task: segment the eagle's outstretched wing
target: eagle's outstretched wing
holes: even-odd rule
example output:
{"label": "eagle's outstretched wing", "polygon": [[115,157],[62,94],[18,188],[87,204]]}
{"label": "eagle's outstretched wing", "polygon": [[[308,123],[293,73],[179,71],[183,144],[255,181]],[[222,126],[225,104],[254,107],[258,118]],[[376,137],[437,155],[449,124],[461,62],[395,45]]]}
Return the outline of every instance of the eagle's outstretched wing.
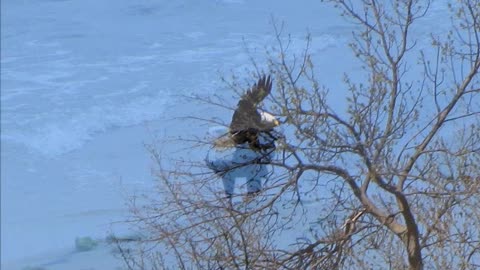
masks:
{"label": "eagle's outstretched wing", "polygon": [[270,74],[269,76],[263,75],[253,87],[249,90],[246,93],[242,98],[242,100],[248,100],[246,101],[253,103],[255,107],[256,106],[261,102],[270,94],[272,87],[272,81],[270,77]]}
{"label": "eagle's outstretched wing", "polygon": [[267,124],[262,121],[262,115],[257,110],[257,105],[261,102],[270,94],[272,87],[272,81],[270,77],[263,75],[251,89],[247,90],[246,94],[242,96],[241,100],[238,103],[237,108],[234,112],[230,126],[230,131],[233,136],[236,143],[242,143],[248,141],[250,142],[256,135],[259,131],[266,131],[273,128],[272,124]]}

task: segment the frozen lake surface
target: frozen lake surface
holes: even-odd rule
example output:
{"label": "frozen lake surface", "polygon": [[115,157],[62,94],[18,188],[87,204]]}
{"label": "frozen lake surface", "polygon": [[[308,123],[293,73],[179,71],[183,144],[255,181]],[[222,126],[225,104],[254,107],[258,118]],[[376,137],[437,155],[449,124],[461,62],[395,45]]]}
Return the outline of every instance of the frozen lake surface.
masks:
{"label": "frozen lake surface", "polygon": [[[210,111],[190,105],[178,95],[226,93],[227,89],[220,81],[220,75],[234,73],[241,77],[250,66],[249,57],[263,56],[264,48],[275,43],[271,18],[286,22],[284,33],[292,33],[292,52],[300,52],[307,29],[312,35],[312,50],[318,63],[325,63],[319,77],[332,87],[338,86],[344,72],[353,71],[346,45],[352,29],[331,7],[319,1],[271,1],[216,0],[204,1],[126,0],[84,1],[62,0],[4,0],[1,4],[1,186],[1,246],[2,268],[18,269],[33,264],[44,265],[48,269],[115,269],[115,263],[107,266],[97,263],[104,257],[105,248],[94,255],[72,254],[75,236],[103,238],[116,228],[121,231],[123,226],[114,224],[127,216],[126,198],[136,192],[146,190],[152,185],[151,162],[143,143],[151,142],[157,132],[173,136],[186,133],[202,136],[203,128],[186,127],[174,117],[201,114],[208,119]],[[218,117],[228,120],[231,116],[226,114]],[[251,49],[251,56],[246,53],[245,46]]]}

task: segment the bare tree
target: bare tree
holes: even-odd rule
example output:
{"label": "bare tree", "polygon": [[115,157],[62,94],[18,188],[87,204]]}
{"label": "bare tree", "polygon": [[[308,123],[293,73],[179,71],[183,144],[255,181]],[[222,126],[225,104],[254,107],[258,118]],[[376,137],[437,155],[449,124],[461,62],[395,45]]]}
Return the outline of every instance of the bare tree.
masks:
{"label": "bare tree", "polygon": [[[430,1],[411,0],[373,1],[331,0],[347,18],[358,24],[351,45],[354,54],[362,64],[365,80],[357,82],[345,75],[347,112],[332,107],[328,90],[316,79],[308,42],[302,55],[291,57],[288,51],[289,40],[283,38],[281,28],[274,27],[278,43],[268,53],[269,72],[274,76],[276,86],[269,110],[282,117],[285,135],[279,142],[277,157],[271,164],[274,169],[261,194],[252,201],[242,201],[233,207],[224,200],[218,188],[218,180],[200,161],[178,160],[173,168],[162,167],[162,155],[152,148],[152,155],[160,166],[158,172],[159,186],[158,197],[143,208],[134,207],[135,222],[152,236],[143,243],[150,247],[150,253],[162,257],[163,269],[170,265],[184,269],[338,269],[478,269],[480,265],[480,94],[480,0],[458,0],[451,4],[452,28],[441,35],[415,35],[416,27],[429,10]],[[207,151],[207,142],[194,138],[198,151]],[[223,106],[224,102],[207,96],[206,104]],[[233,89],[242,89],[237,82],[227,81]],[[422,48],[418,44],[428,38],[430,45]]]}

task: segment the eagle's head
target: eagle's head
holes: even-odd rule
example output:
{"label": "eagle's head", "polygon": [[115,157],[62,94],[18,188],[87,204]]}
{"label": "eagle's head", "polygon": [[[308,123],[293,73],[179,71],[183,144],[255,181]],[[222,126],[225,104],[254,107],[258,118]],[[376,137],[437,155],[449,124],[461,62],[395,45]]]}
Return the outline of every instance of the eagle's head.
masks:
{"label": "eagle's head", "polygon": [[260,111],[261,119],[262,124],[266,125],[269,129],[273,129],[275,127],[280,125],[280,123],[272,114],[262,111]]}

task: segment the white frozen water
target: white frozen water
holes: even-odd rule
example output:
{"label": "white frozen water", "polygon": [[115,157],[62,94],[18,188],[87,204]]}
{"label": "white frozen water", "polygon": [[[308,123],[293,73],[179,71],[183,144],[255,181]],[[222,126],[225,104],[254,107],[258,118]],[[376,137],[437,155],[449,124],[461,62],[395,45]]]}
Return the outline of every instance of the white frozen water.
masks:
{"label": "white frozen water", "polygon": [[[217,70],[225,70],[247,64],[242,38],[251,47],[261,49],[273,40],[269,21],[274,12],[254,6],[257,10],[245,7],[241,1],[207,2],[201,5],[193,1],[151,1],[143,0],[133,4],[128,1],[21,1],[4,1],[2,11],[2,112],[2,140],[24,145],[47,156],[59,155],[79,148],[95,134],[116,127],[128,126],[156,119],[163,113],[161,108],[169,99],[169,95],[189,92],[204,93],[216,88]],[[335,45],[335,37],[325,34],[313,38],[319,48]],[[298,38],[306,31],[301,31]]]}
{"label": "white frozen water", "polygon": [[286,22],[284,32],[292,34],[292,52],[300,52],[303,47],[303,38],[308,30],[312,36],[312,49],[317,63],[321,63],[319,77],[335,88],[345,72],[354,70],[346,53],[346,41],[350,38],[351,26],[342,20],[336,11],[320,1],[309,0],[298,3],[293,1],[213,0],[208,1],[126,0],[3,0],[1,4],[1,212],[1,251],[2,265],[14,269],[40,262],[52,269],[84,269],[88,267],[106,268],[96,263],[93,254],[91,266],[73,266],[67,262],[83,261],[72,256],[55,264],[54,254],[68,254],[77,236],[105,237],[111,228],[111,223],[122,219],[126,216],[125,197],[152,185],[149,156],[142,143],[149,142],[157,131],[177,135],[182,132],[203,133],[202,128],[186,128],[172,119],[176,116],[210,112],[186,104],[178,95],[224,93],[225,89],[220,82],[220,73],[241,75],[250,65],[246,45],[254,57],[263,55],[263,50],[275,41],[271,19]]}

